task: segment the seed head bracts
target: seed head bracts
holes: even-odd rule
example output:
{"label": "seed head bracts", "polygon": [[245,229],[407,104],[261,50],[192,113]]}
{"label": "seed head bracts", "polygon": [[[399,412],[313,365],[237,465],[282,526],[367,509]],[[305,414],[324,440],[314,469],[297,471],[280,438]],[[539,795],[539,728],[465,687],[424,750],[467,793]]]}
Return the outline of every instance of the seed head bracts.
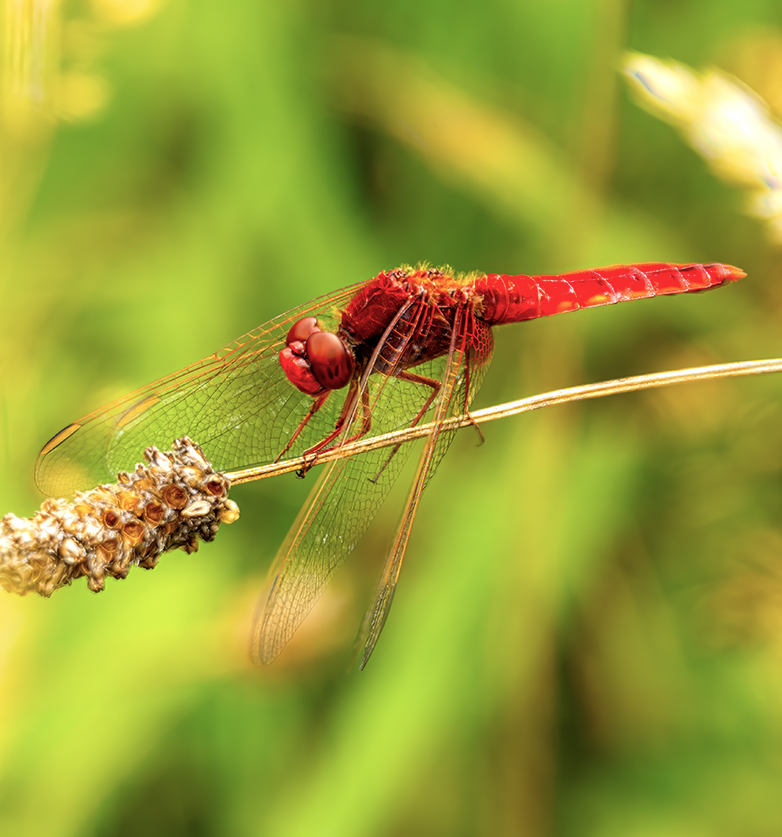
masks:
{"label": "seed head bracts", "polygon": [[0,520],[0,588],[22,595],[32,592],[48,597],[56,590],[84,576],[90,589],[97,592],[104,588],[106,577],[125,578],[133,565],[152,569],[165,551],[181,547],[188,553],[197,551],[198,539],[213,540],[221,523],[231,523],[239,517],[239,507],[226,496],[231,483],[226,477],[214,471],[197,444],[186,436],[174,442],[172,452],[163,452],[152,446],[143,453],[148,465],[139,464],[133,473],[120,472],[116,483],[77,493],[72,502],[61,499],[47,499],[32,518],[20,518],[10,513]]}

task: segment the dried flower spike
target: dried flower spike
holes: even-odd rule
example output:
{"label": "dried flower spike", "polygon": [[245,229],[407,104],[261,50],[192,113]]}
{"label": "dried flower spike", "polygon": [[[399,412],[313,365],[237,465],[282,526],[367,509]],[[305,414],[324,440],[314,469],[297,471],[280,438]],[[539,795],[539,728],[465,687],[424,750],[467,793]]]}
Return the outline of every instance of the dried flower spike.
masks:
{"label": "dried flower spike", "polygon": [[174,442],[172,452],[165,453],[152,446],[143,453],[149,466],[138,465],[133,473],[118,473],[118,482],[77,494],[73,502],[48,498],[32,518],[24,519],[8,513],[0,522],[0,588],[22,595],[32,592],[48,597],[56,590],[84,576],[90,589],[97,592],[103,589],[106,577],[125,578],[133,565],[153,569],[163,552],[180,547],[190,554],[198,549],[198,539],[212,541],[221,523],[231,523],[239,517],[239,507],[226,496],[231,482],[223,475],[214,471],[197,444],[186,436]]}

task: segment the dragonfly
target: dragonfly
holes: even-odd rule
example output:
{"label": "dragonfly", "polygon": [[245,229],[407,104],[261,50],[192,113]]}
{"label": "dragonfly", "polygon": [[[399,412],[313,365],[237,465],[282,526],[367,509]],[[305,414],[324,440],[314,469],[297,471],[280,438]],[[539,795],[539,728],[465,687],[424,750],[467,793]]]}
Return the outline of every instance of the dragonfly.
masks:
{"label": "dragonfly", "polygon": [[[447,418],[466,414],[492,359],[494,326],[635,299],[708,290],[738,280],[747,274],[734,266],[719,264],[644,263],[597,268],[556,275],[455,274],[448,269],[403,266],[314,300],[277,317],[202,360],[111,403],[60,430],[41,450],[35,468],[36,483],[45,494],[64,496],[114,479],[119,470],[131,470],[143,449],[153,444],[163,449],[184,433],[197,440],[215,468],[224,472],[265,465],[287,457],[305,457],[307,472],[322,454],[356,440],[427,423],[430,428],[393,543],[386,558],[374,598],[363,621],[356,645],[362,670],[370,658],[388,616],[420,498],[456,432],[442,427]],[[280,654],[372,521],[409,456],[410,444],[332,460],[324,469],[276,557],[254,619],[250,655],[256,663],[270,663]]]}

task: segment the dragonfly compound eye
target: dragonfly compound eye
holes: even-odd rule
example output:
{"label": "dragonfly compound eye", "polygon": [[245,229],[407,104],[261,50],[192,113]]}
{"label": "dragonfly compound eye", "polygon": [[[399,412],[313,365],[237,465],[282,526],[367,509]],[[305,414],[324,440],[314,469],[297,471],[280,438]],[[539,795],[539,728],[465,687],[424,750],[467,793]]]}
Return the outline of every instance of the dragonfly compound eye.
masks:
{"label": "dragonfly compound eye", "polygon": [[317,325],[317,318],[313,316],[309,316],[299,320],[291,327],[286,338],[286,344],[289,345],[298,341],[305,343],[311,335],[320,331]]}
{"label": "dragonfly compound eye", "polygon": [[313,376],[320,385],[326,389],[332,390],[344,387],[350,380],[353,374],[354,364],[353,356],[339,337],[331,332],[315,331],[306,342],[307,357],[311,366]]}

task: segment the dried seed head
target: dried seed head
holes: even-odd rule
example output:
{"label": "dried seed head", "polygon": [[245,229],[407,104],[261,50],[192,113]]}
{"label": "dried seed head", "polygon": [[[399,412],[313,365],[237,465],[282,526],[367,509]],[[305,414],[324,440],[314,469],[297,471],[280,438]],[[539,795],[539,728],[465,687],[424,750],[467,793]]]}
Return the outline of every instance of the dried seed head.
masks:
{"label": "dried seed head", "polygon": [[205,500],[198,500],[192,503],[186,508],[182,510],[181,515],[186,518],[192,518],[204,516],[208,512],[211,507],[210,501],[203,499]]}
{"label": "dried seed head", "polygon": [[105,509],[101,515],[101,519],[104,526],[110,529],[114,529],[119,528],[121,522],[118,513],[112,509]]}
{"label": "dried seed head", "polygon": [[195,468],[190,467],[181,469],[180,474],[181,478],[185,484],[191,487],[198,485],[202,481],[203,477],[202,472]]}
{"label": "dried seed head", "polygon": [[98,545],[98,549],[105,557],[107,563],[113,559],[117,552],[119,544],[115,537],[104,541]]}
{"label": "dried seed head", "polygon": [[225,485],[219,479],[213,479],[205,482],[205,490],[213,496],[222,496],[226,491]]}
{"label": "dried seed head", "polygon": [[118,503],[121,508],[126,511],[135,512],[141,502],[139,496],[131,493],[132,492],[122,492],[118,497]]}
{"label": "dried seed head", "polygon": [[73,503],[47,498],[32,519],[22,519],[10,514],[0,520],[0,586],[19,595],[34,592],[44,596],[82,576],[86,577],[89,588],[95,591],[103,590],[106,577],[125,578],[131,566],[154,567],[163,552],[180,547],[190,553],[197,549],[199,539],[212,540],[221,523],[231,523],[239,517],[238,506],[226,496],[230,483],[223,475],[215,472],[195,443],[186,437],[175,441],[171,454],[149,447],[144,454],[149,466],[138,465],[134,472],[118,474],[118,484],[101,486],[88,492],[79,493]]}
{"label": "dried seed head", "polygon": [[176,485],[167,485],[161,492],[162,499],[170,508],[179,510],[184,508],[187,504],[188,500],[188,496],[185,490]]}
{"label": "dried seed head", "polygon": [[224,506],[219,515],[220,521],[227,524],[234,522],[240,517],[240,511],[238,505],[233,500],[227,499],[224,504]]}
{"label": "dried seed head", "polygon": [[126,543],[131,546],[135,546],[141,542],[145,533],[145,526],[139,521],[130,521],[122,526],[122,536]]}
{"label": "dried seed head", "polygon": [[66,538],[60,543],[59,550],[59,555],[66,565],[73,565],[83,560],[86,554],[84,549],[76,541],[71,538]]}
{"label": "dried seed head", "polygon": [[157,526],[163,519],[165,512],[163,506],[155,502],[150,502],[143,508],[143,518],[154,526]]}

